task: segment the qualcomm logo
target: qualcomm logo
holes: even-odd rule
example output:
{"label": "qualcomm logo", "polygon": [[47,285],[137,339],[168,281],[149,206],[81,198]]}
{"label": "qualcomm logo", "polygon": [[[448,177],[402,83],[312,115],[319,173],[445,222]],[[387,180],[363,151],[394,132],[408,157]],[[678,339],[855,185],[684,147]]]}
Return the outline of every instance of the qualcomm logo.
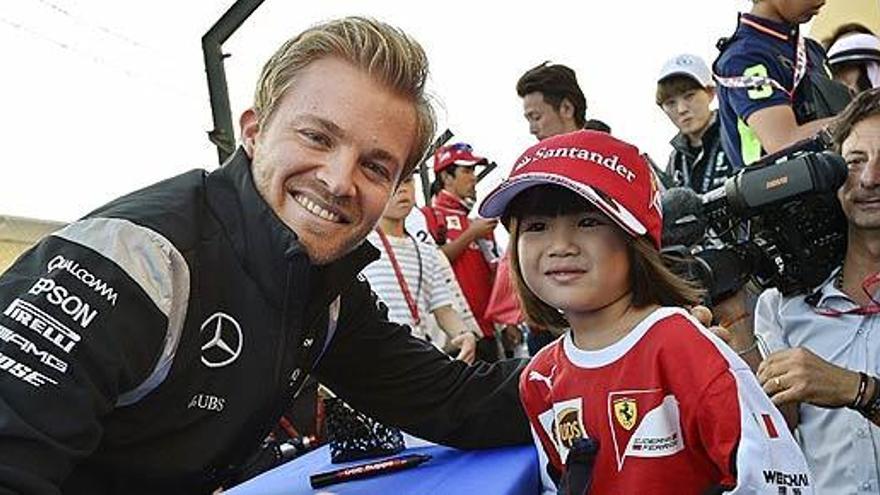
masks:
{"label": "qualcomm logo", "polygon": [[201,327],[200,333],[204,342],[201,348],[201,360],[204,365],[210,368],[218,368],[223,367],[235,361],[241,352],[243,341],[243,335],[240,326],[237,321],[230,316],[222,312],[217,312],[205,320]]}

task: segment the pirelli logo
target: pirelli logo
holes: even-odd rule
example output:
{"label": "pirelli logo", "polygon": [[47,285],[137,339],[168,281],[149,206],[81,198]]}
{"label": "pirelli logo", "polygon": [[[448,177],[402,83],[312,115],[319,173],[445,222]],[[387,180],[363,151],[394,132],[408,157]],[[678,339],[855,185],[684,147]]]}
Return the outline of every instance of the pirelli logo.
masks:
{"label": "pirelli logo", "polygon": [[37,333],[64,351],[69,353],[81,339],[80,335],[72,331],[60,322],[31,303],[20,299],[15,299],[6,309],[3,314],[25,327]]}

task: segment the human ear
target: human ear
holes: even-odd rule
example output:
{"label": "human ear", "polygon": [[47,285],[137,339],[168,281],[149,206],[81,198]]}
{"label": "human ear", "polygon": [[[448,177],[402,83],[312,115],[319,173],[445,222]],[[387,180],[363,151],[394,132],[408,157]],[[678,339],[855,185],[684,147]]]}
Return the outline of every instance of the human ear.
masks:
{"label": "human ear", "polygon": [[250,158],[253,158],[255,144],[260,128],[258,115],[253,108],[244,111],[240,117],[240,133],[243,147]]}

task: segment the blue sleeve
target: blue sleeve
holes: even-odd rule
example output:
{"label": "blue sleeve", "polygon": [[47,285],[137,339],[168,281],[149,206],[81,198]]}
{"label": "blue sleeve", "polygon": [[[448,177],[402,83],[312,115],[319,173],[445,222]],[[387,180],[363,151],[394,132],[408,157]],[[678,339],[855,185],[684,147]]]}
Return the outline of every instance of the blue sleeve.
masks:
{"label": "blue sleeve", "polygon": [[[768,77],[775,80],[788,89],[792,75],[785,73],[788,69],[772,58],[772,54],[756,50],[742,50],[728,56],[722,56],[717,67],[718,75],[724,77],[759,76]],[[775,106],[784,105],[792,106],[789,96],[781,90],[770,85],[765,85],[755,88],[735,88],[721,87],[719,91],[719,99],[725,98],[738,118],[744,122],[756,111]]]}

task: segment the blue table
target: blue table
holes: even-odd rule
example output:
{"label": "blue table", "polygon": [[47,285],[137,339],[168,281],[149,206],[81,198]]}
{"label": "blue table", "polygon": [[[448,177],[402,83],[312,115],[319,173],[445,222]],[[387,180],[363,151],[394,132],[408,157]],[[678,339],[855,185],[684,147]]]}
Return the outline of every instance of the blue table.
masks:
{"label": "blue table", "polygon": [[317,495],[354,494],[427,495],[485,494],[490,495],[536,495],[540,493],[540,484],[537,457],[533,446],[522,446],[470,451],[464,451],[422,442],[407,442],[408,448],[399,455],[415,453],[432,455],[432,459],[417,467],[362,480],[350,481],[314,490],[310,487],[308,479],[310,475],[372,461],[332,464],[327,446],[323,447],[265,473],[224,493],[228,495]]}

